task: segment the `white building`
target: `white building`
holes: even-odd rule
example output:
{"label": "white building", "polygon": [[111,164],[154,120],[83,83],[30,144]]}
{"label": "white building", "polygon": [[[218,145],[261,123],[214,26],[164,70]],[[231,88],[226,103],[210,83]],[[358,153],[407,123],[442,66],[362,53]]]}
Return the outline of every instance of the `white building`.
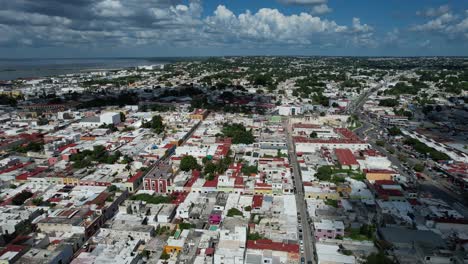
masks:
{"label": "white building", "polygon": [[104,113],[99,116],[84,118],[78,123],[78,126],[83,127],[98,127],[102,125],[111,125],[111,124],[115,125],[121,122],[120,117],[120,113],[112,112],[108,112]]}
{"label": "white building", "polygon": [[278,109],[279,115],[286,116],[292,116],[299,115],[303,114],[303,108],[300,106],[279,106]]}
{"label": "white building", "polygon": [[340,249],[338,245],[329,245],[320,243],[316,243],[317,263],[318,264],[355,264],[356,260],[354,256],[348,256],[343,254],[339,252]]}
{"label": "white building", "polygon": [[215,251],[214,259],[214,263],[235,264],[244,264],[244,255],[246,249],[246,245],[247,229],[244,227],[236,226],[234,232],[230,232],[229,230],[220,230],[220,236],[218,245]]}

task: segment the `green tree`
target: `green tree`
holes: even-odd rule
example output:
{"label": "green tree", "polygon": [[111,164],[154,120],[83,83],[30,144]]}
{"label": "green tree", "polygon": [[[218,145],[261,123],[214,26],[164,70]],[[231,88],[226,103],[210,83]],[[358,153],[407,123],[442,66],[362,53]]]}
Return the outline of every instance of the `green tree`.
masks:
{"label": "green tree", "polygon": [[394,107],[398,105],[399,105],[399,104],[398,100],[394,99],[384,99],[379,101],[379,106]]}
{"label": "green tree", "polygon": [[142,125],[143,128],[151,128],[153,129],[155,133],[159,134],[165,131],[165,127],[163,123],[162,118],[160,115],[155,115],[157,116],[153,116],[151,121],[149,122],[144,122]]}
{"label": "green tree", "polygon": [[321,181],[329,181],[333,172],[332,168],[329,166],[322,166],[317,169],[317,173],[314,175]]}
{"label": "green tree", "polygon": [[318,136],[318,135],[315,131],[311,133],[310,136],[312,138],[317,138]]}
{"label": "green tree", "polygon": [[188,171],[196,169],[200,169],[200,165],[197,162],[196,158],[190,155],[185,155],[187,156],[182,157],[180,164],[180,169],[183,171]]}
{"label": "green tree", "polygon": [[381,140],[378,140],[375,142],[377,146],[385,146],[385,141]]}
{"label": "green tree", "polygon": [[33,196],[33,194],[31,192],[27,191],[22,191],[22,192],[13,197],[12,202],[13,205],[23,205],[25,201]]}
{"label": "green tree", "polygon": [[160,259],[164,260],[168,260],[170,257],[170,255],[164,251],[163,251],[160,257]]}
{"label": "green tree", "polygon": [[126,118],[125,114],[122,112],[118,113],[120,114],[120,118],[121,122],[125,122]]}
{"label": "green tree", "polygon": [[41,197],[36,198],[32,199],[32,204],[38,206],[42,204],[43,200],[43,198]]}
{"label": "green tree", "polygon": [[248,240],[255,240],[264,239],[264,235],[263,237],[260,233],[256,232],[252,232],[254,233],[249,233],[247,237]]}
{"label": "green tree", "polygon": [[364,263],[367,264],[394,264],[395,262],[389,258],[384,254],[385,253],[381,251],[377,253],[373,253],[368,256],[367,257]]}
{"label": "green tree", "polygon": [[254,141],[254,137],[252,133],[252,130],[248,130],[241,124],[224,124],[223,127],[222,132],[224,136],[232,138],[232,143],[235,144],[252,144]]}
{"label": "green tree", "polygon": [[230,210],[229,208],[227,215],[228,217],[239,216],[243,216],[243,213],[239,210],[235,208],[231,208]]}
{"label": "green tree", "polygon": [[401,135],[401,130],[397,127],[394,126],[388,129],[389,135],[394,136]]}
{"label": "green tree", "polygon": [[424,171],[425,166],[423,164],[419,163],[418,163],[414,165],[413,169],[418,172],[420,172]]}

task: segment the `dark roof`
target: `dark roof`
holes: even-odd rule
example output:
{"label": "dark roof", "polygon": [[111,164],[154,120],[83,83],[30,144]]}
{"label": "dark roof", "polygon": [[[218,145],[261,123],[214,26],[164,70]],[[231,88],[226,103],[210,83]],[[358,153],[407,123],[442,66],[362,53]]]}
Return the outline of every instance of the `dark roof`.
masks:
{"label": "dark roof", "polygon": [[379,229],[379,233],[382,237],[382,239],[393,244],[407,244],[411,245],[415,243],[419,243],[439,248],[444,248],[447,246],[441,236],[432,231],[428,230],[418,230],[402,228],[394,227],[384,227]]}

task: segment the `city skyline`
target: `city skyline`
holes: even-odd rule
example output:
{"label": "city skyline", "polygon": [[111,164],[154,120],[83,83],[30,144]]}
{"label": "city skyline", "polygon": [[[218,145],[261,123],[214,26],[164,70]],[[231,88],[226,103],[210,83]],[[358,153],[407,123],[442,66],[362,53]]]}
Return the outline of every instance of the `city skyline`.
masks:
{"label": "city skyline", "polygon": [[409,3],[401,1],[376,1],[302,0],[240,1],[187,1],[155,0],[142,3],[133,0],[71,1],[64,3],[55,0],[10,2],[0,0],[4,8],[0,12],[0,58],[79,58],[102,57],[163,57],[261,55],[346,56],[468,56],[468,5],[462,1],[413,1]]}

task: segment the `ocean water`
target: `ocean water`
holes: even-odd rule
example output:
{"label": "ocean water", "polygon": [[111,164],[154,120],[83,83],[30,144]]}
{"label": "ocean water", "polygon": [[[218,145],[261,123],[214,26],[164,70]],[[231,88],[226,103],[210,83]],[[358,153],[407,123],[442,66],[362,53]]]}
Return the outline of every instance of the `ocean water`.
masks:
{"label": "ocean water", "polygon": [[75,58],[71,59],[0,59],[0,80],[12,80],[20,78],[28,78],[53,76],[65,74],[77,73],[85,71],[100,69],[118,69],[146,65],[163,64],[181,60],[181,58],[92,58],[80,59]]}

